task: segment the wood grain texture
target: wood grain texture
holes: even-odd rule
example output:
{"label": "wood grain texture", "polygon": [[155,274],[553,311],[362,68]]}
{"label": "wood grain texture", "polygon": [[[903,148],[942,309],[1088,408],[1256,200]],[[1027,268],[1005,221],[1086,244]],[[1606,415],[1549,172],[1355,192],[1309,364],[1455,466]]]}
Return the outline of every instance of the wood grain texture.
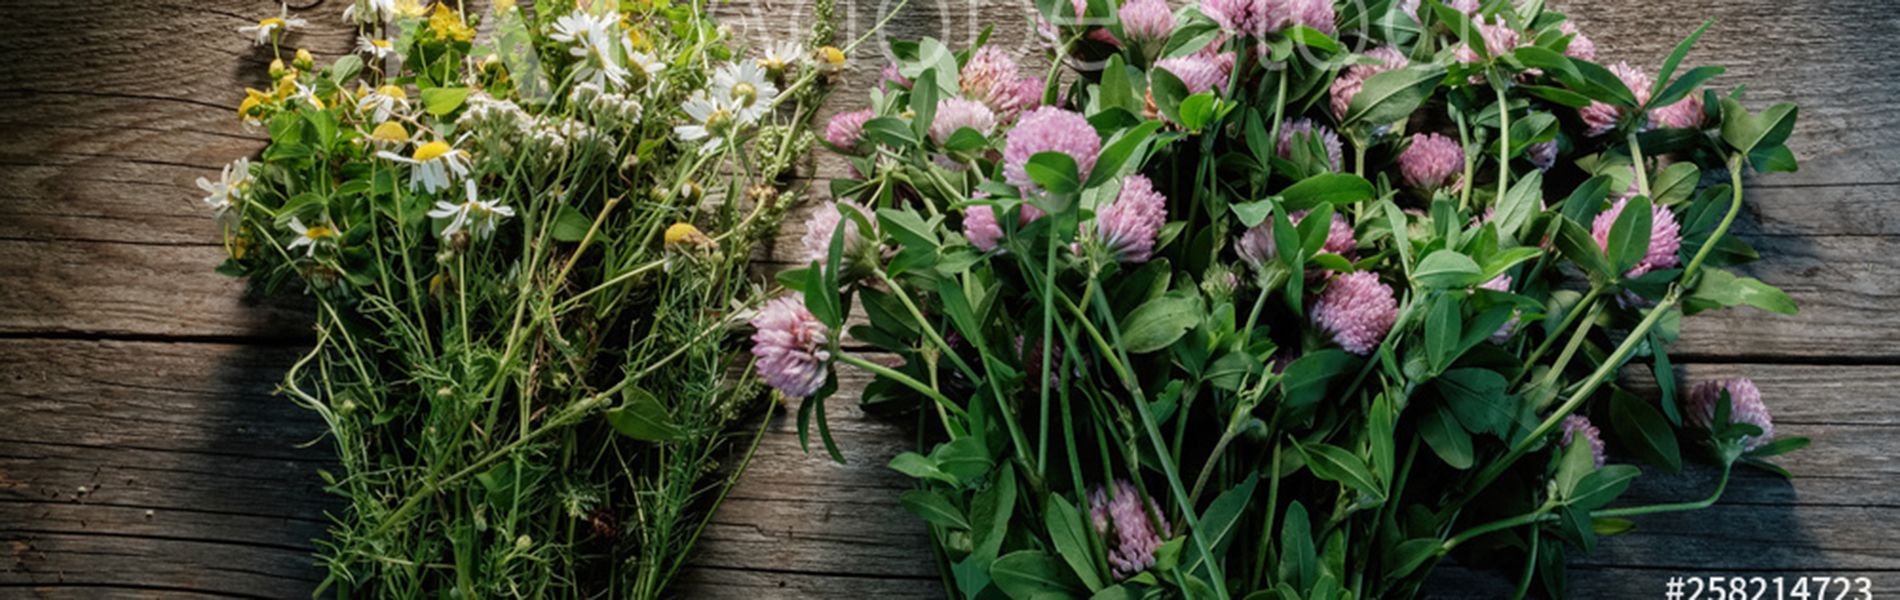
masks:
{"label": "wood grain texture", "polygon": [[[13,556],[0,571],[0,596],[75,598],[273,598],[307,596],[320,574],[310,553],[339,500],[324,493],[314,471],[327,465],[331,450],[316,440],[322,423],[271,392],[309,332],[308,307],[297,297],[247,299],[242,285],[209,272],[222,251],[193,181],[262,148],[262,138],[234,121],[242,86],[262,87],[268,55],[234,30],[278,9],[265,0],[152,3],[78,3],[61,0],[12,0],[0,11],[0,235],[0,467],[0,537]],[[1604,56],[1654,68],[1679,38],[1710,17],[1719,19],[1688,62],[1729,66],[1717,85],[1749,84],[1751,109],[1786,100],[1801,103],[1801,122],[1789,144],[1803,161],[1801,173],[1773,175],[1752,188],[1736,231],[1762,250],[1764,260],[1741,271],[1789,290],[1804,312],[1786,317],[1744,309],[1689,319],[1677,351],[1689,380],[1750,375],[1770,398],[1781,432],[1814,437],[1816,446],[1786,458],[1793,482],[1752,472],[1739,477],[1720,505],[1689,517],[1640,517],[1637,530],[1573,561],[1576,597],[1654,597],[1671,574],[1870,575],[1881,598],[1900,588],[1896,435],[1900,430],[1900,299],[1900,145],[1890,134],[1900,126],[1900,69],[1890,50],[1900,44],[1900,15],[1875,1],[1829,0],[1656,3],[1575,0],[1553,4],[1580,19]],[[909,481],[882,465],[916,441],[906,417],[867,416],[851,402],[866,376],[848,368],[831,420],[848,465],[802,450],[788,417],[772,422],[753,463],[709,528],[680,594],[695,598],[941,597],[926,529],[895,503]],[[860,107],[882,61],[882,39],[932,36],[962,47],[993,25],[992,43],[1031,53],[1028,2],[916,0],[851,62],[844,84],[822,117]],[[741,37],[791,39],[811,18],[807,2],[743,0],[714,8]],[[348,50],[355,34],[338,19],[345,2],[302,0],[291,8],[313,25],[290,40],[323,58]],[[1632,502],[1697,499],[1715,483],[1712,469],[1693,467],[1681,475],[1647,473],[1630,492]],[[1511,584],[1496,572],[1446,565],[1433,580],[1432,598],[1495,598]],[[840,0],[844,40],[863,34],[893,2]],[[800,211],[761,265],[766,272],[802,260]],[[820,178],[842,175],[843,162],[821,153],[814,161]]]}

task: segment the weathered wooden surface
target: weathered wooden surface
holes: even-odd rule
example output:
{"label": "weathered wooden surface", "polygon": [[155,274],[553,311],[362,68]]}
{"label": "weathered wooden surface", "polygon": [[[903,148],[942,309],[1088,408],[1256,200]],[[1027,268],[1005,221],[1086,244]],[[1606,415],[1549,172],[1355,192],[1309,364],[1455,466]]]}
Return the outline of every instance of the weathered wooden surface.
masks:
{"label": "weathered wooden surface", "polygon": [[[278,10],[272,2],[119,3],[13,0],[0,9],[0,250],[0,539],[12,553],[0,574],[0,597],[291,597],[307,595],[319,576],[310,553],[338,502],[322,493],[316,475],[330,456],[315,417],[270,392],[309,334],[306,309],[299,298],[247,299],[240,284],[209,272],[223,251],[192,181],[263,145],[233,119],[242,86],[261,87],[269,52],[253,48],[234,28]],[[1789,99],[1801,103],[1801,123],[1791,143],[1804,168],[1752,188],[1738,228],[1766,257],[1745,271],[1790,291],[1804,311],[1787,318],[1745,308],[1688,320],[1677,357],[1689,379],[1745,375],[1756,378],[1786,434],[1812,436],[1815,446],[1787,458],[1794,482],[1751,473],[1735,481],[1719,506],[1689,516],[1639,518],[1639,530],[1574,561],[1576,597],[1655,597],[1672,574],[1872,576],[1880,598],[1900,591],[1900,446],[1900,390],[1900,223],[1899,60],[1900,16],[1878,0],[1751,0],[1632,3],[1574,0],[1553,3],[1582,20],[1603,55],[1654,68],[1674,42],[1710,16],[1719,19],[1689,62],[1728,65],[1720,84],[1749,83],[1751,108]],[[843,466],[799,449],[789,421],[774,422],[754,462],[708,530],[684,597],[771,598],[833,597],[928,598],[942,595],[923,526],[894,502],[908,481],[881,465],[916,442],[906,420],[863,416],[848,402],[835,402],[833,429],[851,462]],[[888,33],[901,37],[928,35],[965,45],[989,24],[1002,44],[1027,40],[1026,2],[913,2]],[[747,0],[717,7],[740,32],[787,39],[811,17],[807,2]],[[345,1],[302,0],[291,7],[313,24],[291,40],[325,58],[348,49],[354,34],[338,19]],[[1441,568],[1435,594],[1450,598],[1500,597],[1509,583],[1496,573]],[[1687,476],[1643,478],[1632,493],[1646,500],[1699,498],[1713,483],[1714,472],[1692,469]],[[878,64],[875,40],[860,53],[833,110],[857,108]],[[860,35],[893,1],[841,0],[845,35]],[[798,263],[798,214],[768,261]],[[840,161],[819,157],[819,176],[839,173]]]}

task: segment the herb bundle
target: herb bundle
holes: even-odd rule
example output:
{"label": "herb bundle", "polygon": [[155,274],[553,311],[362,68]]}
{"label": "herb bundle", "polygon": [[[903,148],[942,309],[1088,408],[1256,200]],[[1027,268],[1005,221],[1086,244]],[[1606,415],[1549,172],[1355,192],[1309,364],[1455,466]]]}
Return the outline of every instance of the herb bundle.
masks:
{"label": "herb bundle", "polygon": [[[1408,598],[1442,558],[1516,568],[1520,597],[1535,587],[1563,596],[1565,556],[1634,526],[1626,517],[1708,507],[1738,462],[1780,471],[1764,459],[1806,445],[1804,438],[1777,438],[1760,394],[1747,380],[1678,383],[1666,354],[1686,315],[1745,304],[1783,313],[1796,308],[1779,289],[1723,270],[1757,255],[1727,231],[1741,207],[1743,171],[1792,171],[1792,104],[1750,114],[1733,94],[1704,88],[1722,67],[1680,68],[1700,29],[1654,71],[1595,62],[1598,49],[1571,22],[1539,1],[1370,2],[1211,0],[1172,10],[1164,0],[1039,0],[1040,30],[1058,68],[1037,78],[995,46],[954,52],[935,40],[899,43],[870,109],[833,119],[826,139],[855,169],[807,226],[808,266],[779,276],[796,293],[773,301],[755,322],[759,370],[786,395],[806,396],[799,421],[820,424],[840,363],[874,372],[863,402],[916,410],[939,439],[890,463],[919,482],[901,502],[929,523],[946,585],[957,598]],[[1655,506],[1609,506],[1639,473],[1631,458],[1674,472],[1689,454],[1720,464],[1723,478],[1708,498]],[[1629,366],[1653,371],[1662,397],[1641,398],[1616,378]],[[896,355],[878,361],[840,352],[845,335]]]}
{"label": "herb bundle", "polygon": [[775,232],[792,190],[789,168],[817,140],[807,123],[844,53],[830,44],[830,2],[821,0],[812,38],[745,54],[697,3],[498,2],[490,15],[464,15],[453,4],[356,0],[346,14],[362,32],[355,52],[320,68],[307,51],[280,51],[308,22],[284,12],[241,31],[275,54],[269,90],[248,90],[239,118],[268,130],[271,142],[257,162],[239,159],[216,181],[200,180],[224,230],[230,257],[218,270],[272,290],[298,284],[316,301],[317,345],[290,370],[283,391],[325,419],[343,472],[322,476],[349,503],[320,547],[328,588],[340,597],[658,597],[680,571],[692,545],[757,441],[745,420],[770,409],[738,332],[767,291],[747,276],[752,250]]}

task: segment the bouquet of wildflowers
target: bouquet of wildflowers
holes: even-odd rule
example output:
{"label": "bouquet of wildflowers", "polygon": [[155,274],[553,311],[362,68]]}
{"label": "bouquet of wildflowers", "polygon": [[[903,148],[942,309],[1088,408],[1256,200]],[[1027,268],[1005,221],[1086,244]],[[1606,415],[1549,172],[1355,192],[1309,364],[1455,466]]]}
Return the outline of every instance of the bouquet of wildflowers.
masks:
{"label": "bouquet of wildflowers", "polygon": [[285,12],[242,31],[273,53],[270,90],[248,90],[238,116],[271,136],[260,160],[234,162],[219,181],[200,181],[224,231],[230,258],[218,270],[271,289],[299,285],[317,306],[317,344],[290,372],[283,391],[327,421],[343,472],[322,477],[348,503],[320,547],[329,587],[342,597],[658,597],[676,575],[713,509],[754,445],[757,433],[741,421],[769,409],[738,330],[767,295],[748,277],[749,256],[773,232],[794,190],[789,168],[818,138],[807,126],[824,82],[842,65],[843,53],[830,44],[829,2],[819,2],[819,23],[806,40],[747,51],[695,3],[497,2],[493,13],[477,15],[412,0],[355,0],[346,14],[361,34],[356,51],[320,68],[305,50],[284,51],[308,23]]}
{"label": "bouquet of wildflowers", "polygon": [[[1727,232],[1741,205],[1743,173],[1794,170],[1786,141],[1797,111],[1789,104],[1750,114],[1733,94],[1704,88],[1723,68],[1681,66],[1699,30],[1658,66],[1600,65],[1590,39],[1542,1],[1214,0],[1172,9],[1164,0],[1039,0],[1042,39],[1059,69],[1037,78],[996,46],[954,52],[935,40],[900,43],[868,110],[832,120],[826,141],[851,159],[853,177],[831,183],[835,200],[805,224],[810,266],[779,275],[795,293],[772,301],[755,322],[759,371],[819,423],[840,362],[875,373],[862,402],[916,408],[938,437],[890,464],[919,481],[900,501],[929,524],[945,582],[956,598],[1409,598],[1441,559],[1505,566],[1529,590],[1563,596],[1565,556],[1634,526],[1629,516],[1708,507],[1738,462],[1778,470],[1764,459],[1807,443],[1777,437],[1760,393],[1746,380],[1678,382],[1666,353],[1686,315],[1745,304],[1780,313],[1797,310],[1781,290],[1723,269],[1757,256]],[[1674,472],[1688,455],[1714,461],[1724,474],[1709,498],[1656,506],[1614,505],[1644,462]],[[1616,375],[1632,368],[1654,372],[1661,398],[1626,392]],[[866,358],[840,352],[846,338],[890,353]]]}

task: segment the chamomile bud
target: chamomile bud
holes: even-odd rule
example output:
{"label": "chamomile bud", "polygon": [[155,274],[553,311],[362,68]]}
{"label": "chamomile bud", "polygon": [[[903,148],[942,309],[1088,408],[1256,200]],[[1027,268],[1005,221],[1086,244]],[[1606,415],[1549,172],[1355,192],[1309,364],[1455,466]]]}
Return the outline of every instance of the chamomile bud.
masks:
{"label": "chamomile bud", "polygon": [[779,190],[769,185],[759,184],[751,187],[748,191],[750,199],[757,205],[769,207],[773,206],[777,200],[779,195]]}
{"label": "chamomile bud", "polygon": [[695,181],[689,180],[682,185],[678,191],[680,198],[690,203],[699,203],[704,196],[704,191]]}
{"label": "chamomile bud", "polygon": [[395,146],[408,142],[410,138],[409,132],[399,121],[389,120],[379,125],[371,132],[370,140],[379,146]]}
{"label": "chamomile bud", "polygon": [[664,234],[665,245],[670,249],[708,249],[716,246],[714,241],[690,223],[680,222],[669,227]]}
{"label": "chamomile bud", "polygon": [[834,46],[824,46],[814,51],[814,57],[817,67],[821,72],[834,75],[842,72],[844,68],[845,57],[842,51]]}
{"label": "chamomile bud", "polygon": [[299,48],[297,51],[293,60],[292,65],[301,70],[308,71],[314,70],[314,58],[308,50]]}
{"label": "chamomile bud", "polygon": [[281,79],[290,73],[281,59],[273,59],[269,66],[268,73],[273,80]]}

